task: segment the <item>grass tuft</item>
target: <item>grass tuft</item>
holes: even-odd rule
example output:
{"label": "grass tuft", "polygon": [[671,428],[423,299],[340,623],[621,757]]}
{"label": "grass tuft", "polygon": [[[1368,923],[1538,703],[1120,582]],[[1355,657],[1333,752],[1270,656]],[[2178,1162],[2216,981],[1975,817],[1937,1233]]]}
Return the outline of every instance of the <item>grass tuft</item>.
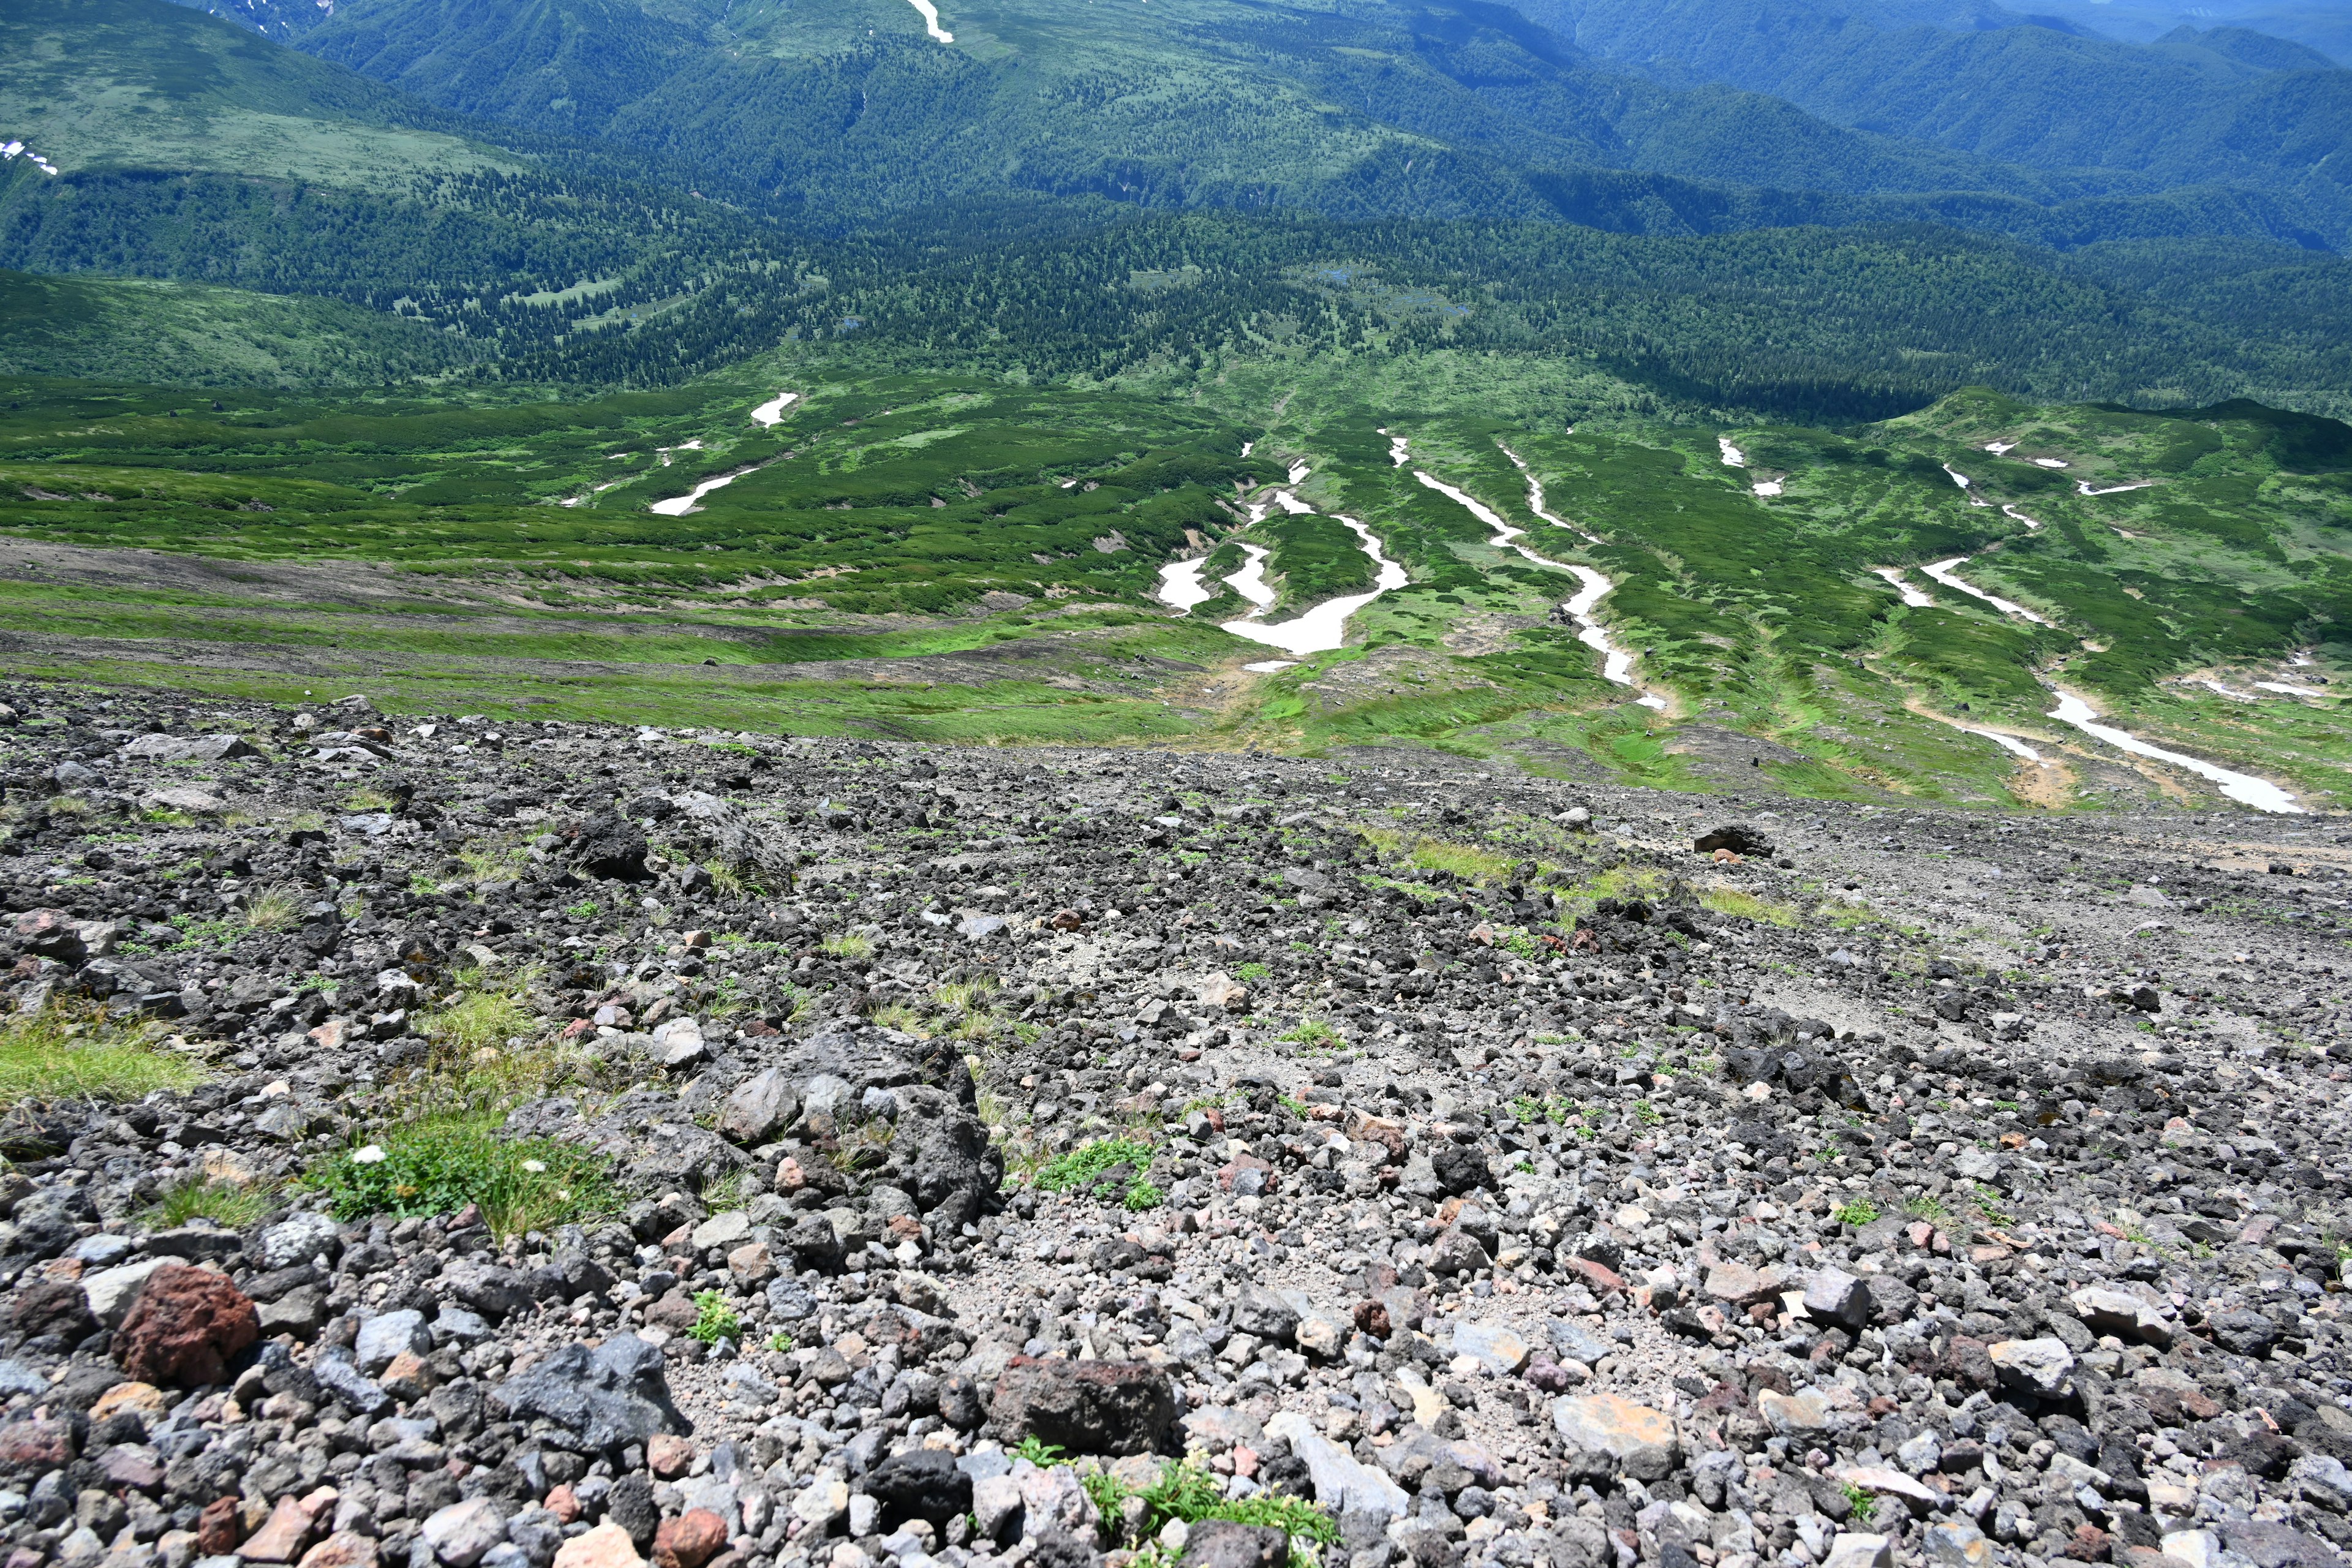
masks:
{"label": "grass tuft", "polygon": [[257,1224],[272,1207],[272,1199],[267,1189],[202,1176],[191,1176],[175,1184],[139,1217],[152,1229],[171,1229],[202,1217],[226,1228],[244,1229]]}
{"label": "grass tuft", "polygon": [[245,924],[251,930],[269,931],[289,929],[299,921],[302,906],[300,896],[296,889],[281,883],[265,888],[254,895],[244,910]]}

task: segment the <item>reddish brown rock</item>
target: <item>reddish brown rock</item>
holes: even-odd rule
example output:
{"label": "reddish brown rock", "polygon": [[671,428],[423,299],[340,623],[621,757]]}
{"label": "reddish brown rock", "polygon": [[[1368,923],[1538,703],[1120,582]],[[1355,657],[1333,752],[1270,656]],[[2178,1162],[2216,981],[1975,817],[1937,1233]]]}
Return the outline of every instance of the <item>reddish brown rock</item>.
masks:
{"label": "reddish brown rock", "polygon": [[354,1531],[337,1531],[310,1548],[300,1560],[299,1568],[377,1568],[380,1548],[373,1539]]}
{"label": "reddish brown rock", "polygon": [[238,1547],[237,1555],[250,1563],[274,1564],[295,1563],[310,1546],[320,1515],[337,1500],[334,1489],[323,1489],[298,1500],[290,1492],[278,1498],[268,1521]]}
{"label": "reddish brown rock", "polygon": [[676,1518],[664,1520],[656,1530],[653,1552],[655,1568],[702,1568],[727,1547],[727,1525],[716,1512],[706,1509],[693,1509]]}
{"label": "reddish brown rock", "polygon": [[1623,1293],[1627,1288],[1622,1277],[1597,1260],[1578,1257],[1572,1257],[1563,1260],[1566,1267],[1585,1280],[1592,1290],[1603,1293],[1613,1291]]}
{"label": "reddish brown rock", "polygon": [[65,1467],[75,1458],[75,1443],[72,1429],[61,1421],[27,1420],[0,1424],[0,1470],[21,1472],[35,1476]]}
{"label": "reddish brown rock", "polygon": [[189,1386],[224,1382],[227,1358],[253,1344],[260,1333],[255,1305],[222,1274],[191,1267],[166,1267],[151,1275],[111,1343],[115,1360],[131,1377],[153,1384]]}
{"label": "reddish brown rock", "polygon": [[215,1500],[203,1509],[196,1529],[197,1551],[205,1556],[227,1555],[235,1550],[243,1534],[239,1499],[234,1495]]}

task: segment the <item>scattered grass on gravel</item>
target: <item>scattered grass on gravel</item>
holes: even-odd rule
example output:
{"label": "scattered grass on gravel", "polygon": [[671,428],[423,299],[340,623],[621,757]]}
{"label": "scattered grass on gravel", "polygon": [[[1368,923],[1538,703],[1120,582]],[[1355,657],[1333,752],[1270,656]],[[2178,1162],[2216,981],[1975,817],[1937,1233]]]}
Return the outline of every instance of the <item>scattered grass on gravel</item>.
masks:
{"label": "scattered grass on gravel", "polygon": [[0,1026],[0,1103],[80,1097],[115,1101],[135,1100],[159,1089],[190,1089],[205,1076],[200,1064],[160,1047],[160,1032],[153,1025],[124,1029],[63,1004],[55,1004],[37,1015],[14,1016]]}
{"label": "scattered grass on gravel", "polygon": [[723,1294],[715,1289],[697,1292],[693,1299],[698,1310],[697,1322],[688,1331],[689,1336],[706,1345],[715,1344],[719,1340],[740,1341],[742,1333],[741,1323],[736,1313],[730,1309]]}
{"label": "scattered grass on gravel", "polygon": [[505,1047],[517,1038],[527,1040],[540,1033],[542,1026],[526,1000],[536,971],[520,970],[495,976],[477,968],[461,979],[457,998],[422,1020],[422,1032],[439,1046],[469,1051]]}
{"label": "scattered grass on gravel", "polygon": [[1717,886],[1703,889],[1698,896],[1702,906],[1717,913],[1785,928],[1795,928],[1801,923],[1801,912],[1793,905],[1767,899],[1740,889]]}

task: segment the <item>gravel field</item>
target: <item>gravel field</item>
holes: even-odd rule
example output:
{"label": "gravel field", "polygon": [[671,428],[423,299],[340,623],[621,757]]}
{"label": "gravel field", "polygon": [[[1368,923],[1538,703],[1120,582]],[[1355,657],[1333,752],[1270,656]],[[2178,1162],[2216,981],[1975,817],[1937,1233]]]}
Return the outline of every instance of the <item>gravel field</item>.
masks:
{"label": "gravel field", "polygon": [[295,711],[23,686],[0,691],[1,882],[14,1015],[0,1037],[0,1567],[804,1568],[1385,1568],[2126,1563],[2145,1568],[2333,1568],[2352,1541],[2343,1271],[2352,1243],[2352,1030],[2344,1018],[2347,851],[2334,819],[2143,814],[2017,816],[1571,785],[1405,750],[1304,760],[1213,752],[980,750],[381,715],[362,697]]}

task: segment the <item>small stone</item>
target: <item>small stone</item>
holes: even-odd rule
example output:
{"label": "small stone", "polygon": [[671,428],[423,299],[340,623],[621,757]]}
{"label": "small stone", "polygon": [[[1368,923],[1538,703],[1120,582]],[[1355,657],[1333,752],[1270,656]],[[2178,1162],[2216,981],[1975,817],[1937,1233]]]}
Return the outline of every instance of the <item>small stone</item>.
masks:
{"label": "small stone", "polygon": [[1289,1538],[1282,1529],[1213,1520],[1191,1527],[1180,1562],[1188,1568],[1282,1568],[1289,1562]]}
{"label": "small stone", "polygon": [[1893,1561],[1890,1540],[1887,1536],[1855,1532],[1840,1532],[1831,1543],[1821,1568],[1892,1568]]}
{"label": "small stone", "polygon": [[2041,1396],[2055,1397],[2068,1388],[2075,1360],[2063,1340],[2052,1337],[2035,1339],[2005,1341],[1988,1345],[1987,1353],[2004,1384],[2027,1389]]}
{"label": "small stone", "polygon": [[1989,1568],[1994,1560],[1992,1544],[1976,1526],[1963,1521],[1931,1525],[1923,1532],[1922,1548],[1928,1561],[1944,1568]]}
{"label": "small stone", "polygon": [[300,1560],[298,1568],[377,1568],[380,1550],[375,1540],[356,1531],[338,1531],[310,1548]]}
{"label": "small stone", "polygon": [[1663,1413],[1608,1393],[1587,1395],[1565,1395],[1554,1400],[1551,1411],[1554,1426],[1571,1450],[1604,1458],[1614,1467],[1644,1481],[1660,1479],[1674,1471],[1680,1454],[1679,1440],[1672,1419]]}
{"label": "small stone", "polygon": [[162,1420],[169,1412],[171,1401],[162,1391],[153,1384],[138,1381],[126,1381],[107,1388],[90,1405],[89,1415],[92,1424],[101,1424],[118,1414],[130,1413],[151,1426]]}
{"label": "small stone", "polygon": [[1013,1358],[999,1379],[991,1405],[991,1428],[1008,1445],[1032,1436],[1071,1453],[1112,1455],[1156,1452],[1177,1416],[1177,1403],[1166,1372],[1145,1363],[1021,1356]]}
{"label": "small stone", "polygon": [[1507,1323],[1481,1321],[1457,1325],[1453,1337],[1453,1349],[1457,1355],[1473,1357],[1483,1369],[1497,1375],[1513,1375],[1527,1364],[1533,1349],[1518,1331]]}
{"label": "small stone", "polygon": [[558,1550],[551,1568],[643,1568],[643,1562],[627,1531],[616,1523],[607,1521],[565,1542]]}
{"label": "small stone", "polygon": [[1803,1309],[1815,1321],[1855,1331],[1867,1323],[1871,1310],[1870,1290],[1864,1281],[1832,1267],[1820,1269],[1808,1283],[1802,1299]]}
{"label": "small stone", "polygon": [[505,1523],[490,1498],[478,1498],[459,1501],[440,1509],[425,1521],[420,1532],[440,1563],[450,1568],[471,1568],[505,1538]]}
{"label": "small stone", "polygon": [[736,1209],[716,1214],[700,1223],[691,1233],[690,1245],[698,1253],[716,1247],[724,1249],[740,1244],[750,1237],[752,1227],[751,1217],[745,1210]]}
{"label": "small stone", "polygon": [[363,1373],[373,1377],[380,1373],[399,1355],[407,1352],[430,1352],[433,1342],[423,1313],[411,1308],[376,1315],[362,1323],[353,1348],[353,1360]]}

